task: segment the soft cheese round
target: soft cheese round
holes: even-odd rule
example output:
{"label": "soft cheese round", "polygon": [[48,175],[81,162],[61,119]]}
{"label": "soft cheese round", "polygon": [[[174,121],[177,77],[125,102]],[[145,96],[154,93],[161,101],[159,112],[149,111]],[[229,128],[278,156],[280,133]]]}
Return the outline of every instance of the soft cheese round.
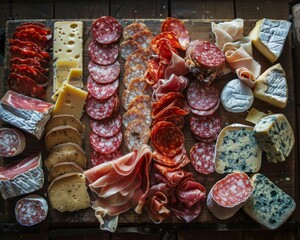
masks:
{"label": "soft cheese round", "polygon": [[250,108],[254,100],[252,89],[245,84],[245,83],[238,79],[234,79],[227,83],[224,87],[221,93],[221,102],[223,106],[227,111],[232,112],[238,113],[240,112],[244,112]]}

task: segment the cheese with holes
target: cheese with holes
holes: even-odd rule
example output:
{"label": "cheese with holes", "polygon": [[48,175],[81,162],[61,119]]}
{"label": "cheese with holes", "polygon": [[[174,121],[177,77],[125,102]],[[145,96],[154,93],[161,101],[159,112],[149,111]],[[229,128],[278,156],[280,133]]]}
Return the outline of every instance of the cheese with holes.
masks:
{"label": "cheese with holes", "polygon": [[285,74],[285,72],[279,63],[267,69],[257,80],[256,79],[255,86],[253,91],[255,97],[270,104],[280,108],[284,108],[286,106],[288,98],[288,93],[287,82]]}
{"label": "cheese with holes", "polygon": [[279,227],[288,219],[295,209],[296,205],[294,200],[287,194],[280,189],[264,175],[258,173],[252,176],[251,180],[254,190],[251,195],[248,199],[242,209],[253,219],[259,223],[266,228],[273,230]]}
{"label": "cheese with holes", "polygon": [[69,211],[71,212],[87,208],[90,206],[90,200],[89,195],[87,191],[86,182],[85,176],[81,173],[68,173],[54,179],[50,185],[48,189],[48,195],[51,206],[61,212]]}
{"label": "cheese with holes", "polygon": [[217,173],[229,173],[237,171],[253,173],[254,172],[258,172],[261,166],[261,159],[262,151],[257,142],[254,136],[253,127],[245,125],[239,124],[232,124],[223,128],[218,137],[216,144],[214,161],[215,165],[215,169]]}
{"label": "cheese with holes", "polygon": [[74,116],[75,118],[80,119],[82,116],[85,103],[87,96],[88,93],[85,91],[66,83],[62,87],[59,94],[52,113],[53,115],[64,114],[69,114]]}
{"label": "cheese with holes", "polygon": [[261,148],[266,152],[267,160],[270,162],[283,162],[290,153],[293,147],[295,140],[293,131],[286,117],[282,114],[274,114],[262,118],[254,127],[254,134],[257,141]]}
{"label": "cheese with holes", "polygon": [[269,61],[273,62],[277,60],[281,54],[284,46],[284,44],[290,29],[291,23],[287,21],[283,20],[278,20],[268,19],[264,18],[264,19],[259,20],[254,28],[250,33],[249,36],[255,46]]}

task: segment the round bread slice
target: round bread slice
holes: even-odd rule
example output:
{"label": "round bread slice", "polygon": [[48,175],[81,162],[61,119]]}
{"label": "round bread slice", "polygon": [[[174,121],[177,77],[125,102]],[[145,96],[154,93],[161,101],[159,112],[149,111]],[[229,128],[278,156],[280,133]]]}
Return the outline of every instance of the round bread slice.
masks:
{"label": "round bread slice", "polygon": [[62,114],[60,115],[56,115],[52,116],[50,120],[48,122],[45,128],[45,132],[46,134],[51,130],[56,127],[61,126],[70,126],[78,130],[79,133],[83,134],[84,130],[84,125],[76,118],[72,115],[66,114]]}
{"label": "round bread slice", "polygon": [[60,163],[56,163],[58,164],[54,165],[48,176],[48,181],[51,182],[56,178],[67,173],[72,173],[76,172],[81,173],[83,172],[83,169],[77,164],[73,162],[62,162]]}

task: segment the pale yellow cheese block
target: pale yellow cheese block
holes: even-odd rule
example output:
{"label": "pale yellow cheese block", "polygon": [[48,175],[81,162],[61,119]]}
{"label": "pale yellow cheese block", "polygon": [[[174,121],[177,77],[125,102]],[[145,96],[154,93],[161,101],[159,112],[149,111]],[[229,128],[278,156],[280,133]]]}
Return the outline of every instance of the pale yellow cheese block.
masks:
{"label": "pale yellow cheese block", "polygon": [[73,127],[78,130],[82,135],[84,131],[84,125],[76,118],[72,115],[66,114],[62,114],[60,115],[55,115],[51,117],[47,124],[45,128],[45,133],[47,134],[49,131],[55,127],[62,126],[69,126]]}
{"label": "pale yellow cheese block", "polygon": [[83,86],[82,78],[83,74],[82,68],[71,68],[67,77],[67,83],[68,83],[73,86],[80,88],[84,87]]}
{"label": "pale yellow cheese block", "polygon": [[48,176],[48,181],[51,182],[56,178],[63,175],[67,173],[72,173],[76,172],[81,173],[83,172],[83,170],[80,166],[75,163],[71,162],[63,162],[61,163],[57,163],[52,169]]}
{"label": "pale yellow cheese block", "polygon": [[246,119],[245,120],[254,124],[255,124],[263,117],[267,115],[266,113],[258,111],[256,108],[251,108],[251,109],[247,115]]}
{"label": "pale yellow cheese block", "polygon": [[87,208],[90,206],[90,199],[87,191],[86,182],[85,176],[81,173],[68,173],[54,179],[50,185],[48,189],[48,197],[52,208],[56,209],[60,212],[64,212],[68,211],[71,212]]}

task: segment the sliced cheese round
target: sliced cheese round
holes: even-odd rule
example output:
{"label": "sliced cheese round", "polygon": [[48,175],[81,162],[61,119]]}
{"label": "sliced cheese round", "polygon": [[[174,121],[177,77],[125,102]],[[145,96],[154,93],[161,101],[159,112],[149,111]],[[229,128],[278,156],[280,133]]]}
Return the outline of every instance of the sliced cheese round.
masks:
{"label": "sliced cheese round", "polygon": [[55,127],[62,126],[66,126],[68,125],[77,129],[82,135],[84,131],[84,125],[76,118],[72,115],[66,114],[62,114],[60,115],[55,115],[51,117],[46,126],[45,131],[47,133]]}
{"label": "sliced cheese round", "polygon": [[83,172],[83,170],[80,166],[75,163],[71,162],[60,162],[62,163],[57,163],[52,169],[48,176],[48,181],[51,182],[56,178],[67,173],[72,173],[76,172],[81,173]]}
{"label": "sliced cheese round", "polygon": [[252,91],[250,87],[245,84],[245,83],[238,79],[234,79],[227,83],[224,87],[221,93],[221,102],[224,108],[229,112],[231,112],[238,113],[247,111],[251,106],[254,100],[253,92]]}

